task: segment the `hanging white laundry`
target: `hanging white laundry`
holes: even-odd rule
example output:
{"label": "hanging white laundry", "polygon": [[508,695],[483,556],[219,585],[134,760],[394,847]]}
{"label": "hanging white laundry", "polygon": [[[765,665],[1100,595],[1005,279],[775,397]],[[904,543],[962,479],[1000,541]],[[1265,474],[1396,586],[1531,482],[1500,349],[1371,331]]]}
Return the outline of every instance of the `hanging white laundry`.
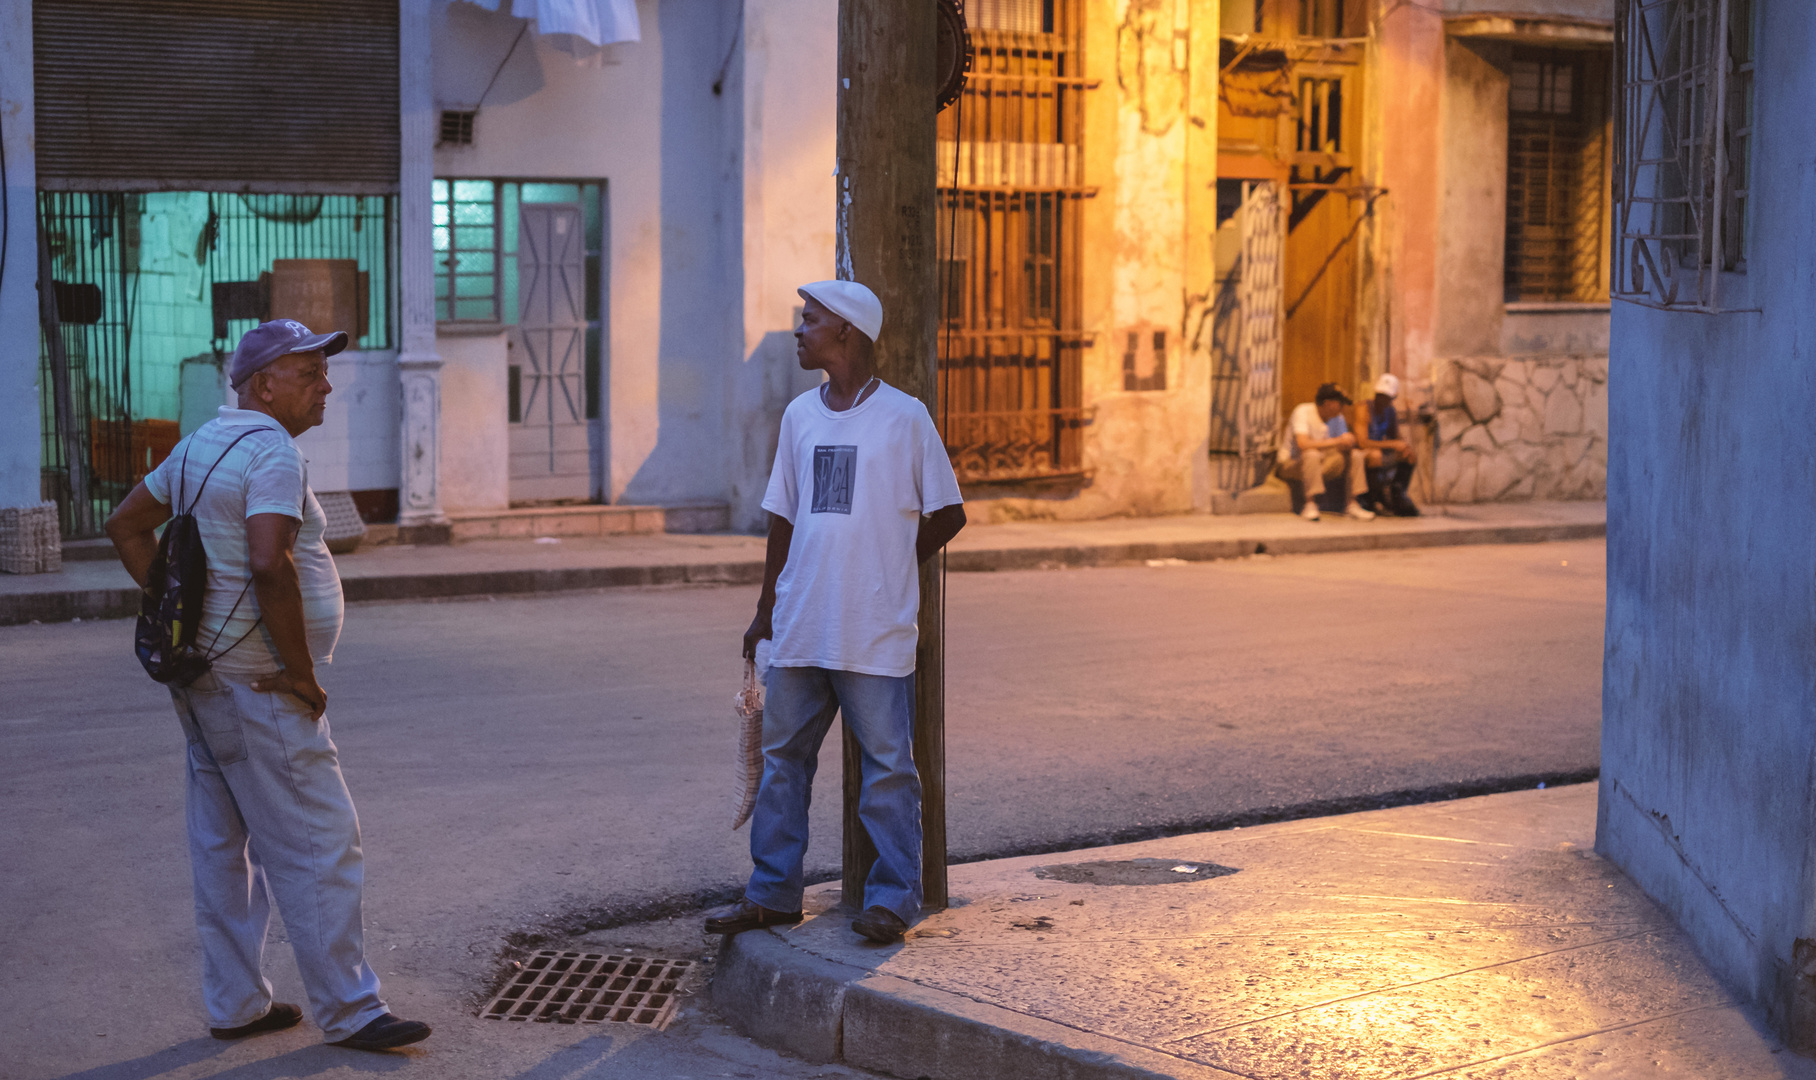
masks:
{"label": "hanging white laundry", "polygon": [[[512,0],[510,14],[515,17],[535,20],[539,34],[569,36],[596,48],[613,43],[640,41],[640,27],[635,0]],[[466,0],[488,11],[498,11],[503,0]]]}

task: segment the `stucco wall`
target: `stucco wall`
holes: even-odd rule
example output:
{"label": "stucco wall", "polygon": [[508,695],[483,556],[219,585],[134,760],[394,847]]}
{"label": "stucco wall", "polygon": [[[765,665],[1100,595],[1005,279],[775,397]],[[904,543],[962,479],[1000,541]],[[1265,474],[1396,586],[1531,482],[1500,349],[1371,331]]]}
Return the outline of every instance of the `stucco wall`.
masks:
{"label": "stucco wall", "polygon": [[1598,848],[1680,921],[1714,969],[1798,1041],[1810,1042],[1812,979],[1793,963],[1797,940],[1816,937],[1811,765],[1816,746],[1816,501],[1816,459],[1808,451],[1810,401],[1816,400],[1816,170],[1810,166],[1808,103],[1816,94],[1816,5],[1760,4],[1759,48],[1749,270],[1723,283],[1723,301],[1756,311],[1712,316],[1663,312],[1617,302],[1613,317],[1608,516],[1608,593]]}
{"label": "stucco wall", "polygon": [[743,33],[726,90],[740,106],[735,148],[741,163],[741,187],[733,190],[725,208],[742,257],[732,265],[739,346],[728,357],[724,465],[733,529],[761,532],[767,521],[760,505],[773,461],[783,411],[792,398],[819,383],[821,375],[800,370],[792,334],[799,284],[834,277],[837,41],[837,0],[745,0]]}
{"label": "stucco wall", "polygon": [[[1504,285],[1508,170],[1508,64],[1513,46],[1500,41],[1450,38],[1443,42],[1442,96],[1438,128],[1442,134],[1431,350],[1412,383],[1416,395],[1428,388],[1437,416],[1437,444],[1432,477],[1435,498],[1452,503],[1532,499],[1599,499],[1605,494],[1608,411],[1607,385],[1608,309],[1604,304],[1507,304]],[[1610,3],[1495,8],[1505,12],[1611,18]],[[1415,353],[1403,353],[1409,373],[1420,369]]]}
{"label": "stucco wall", "polygon": [[1446,0],[1441,9],[1450,14],[1497,14],[1527,16],[1550,16],[1608,22],[1614,18],[1614,0]]}
{"label": "stucco wall", "polygon": [[443,361],[441,405],[444,432],[459,434],[441,441],[442,506],[449,510],[501,509],[509,505],[508,347],[506,333],[482,335],[438,334],[436,348]]}
{"label": "stucco wall", "polygon": [[297,442],[309,464],[310,486],[318,491],[354,491],[396,488],[401,471],[399,421],[402,409],[395,351],[385,350],[359,351],[347,350],[329,359],[329,378],[334,387],[322,425],[299,436]]}
{"label": "stucco wall", "polygon": [[[607,200],[605,343],[602,350],[606,491],[612,501],[667,502],[724,497],[721,439],[725,358],[734,354],[735,303],[730,302],[723,191],[734,174],[723,131],[736,99],[710,89],[736,30],[735,10],[708,0],[639,0],[642,42],[608,46],[597,63],[579,63],[531,33],[500,68],[521,21],[468,4],[438,0],[435,7],[435,91],[438,104],[471,108],[496,72],[496,82],[480,108],[472,147],[440,147],[435,162],[437,176],[604,179]],[[449,427],[443,440],[461,436]]]}
{"label": "stucco wall", "polygon": [[1451,38],[1444,42],[1444,92],[1439,116],[1442,136],[1440,229],[1437,239],[1437,312],[1433,348],[1439,356],[1476,355],[1498,352],[1504,301],[1508,131],[1508,78],[1502,69],[1507,47],[1497,42],[1473,43]]}
{"label": "stucco wall", "polygon": [[31,11],[29,0],[6,0],[0,4],[0,139],[4,139],[6,237],[0,260],[5,275],[0,282],[0,507],[35,505],[40,501],[39,331],[37,318],[34,135]]}

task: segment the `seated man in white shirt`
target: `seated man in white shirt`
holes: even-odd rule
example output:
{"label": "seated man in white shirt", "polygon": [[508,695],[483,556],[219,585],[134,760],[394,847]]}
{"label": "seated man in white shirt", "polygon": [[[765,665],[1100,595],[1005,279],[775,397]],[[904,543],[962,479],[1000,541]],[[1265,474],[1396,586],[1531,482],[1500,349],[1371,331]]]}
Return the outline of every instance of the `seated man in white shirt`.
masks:
{"label": "seated man in white shirt", "polygon": [[1366,483],[1364,454],[1342,413],[1352,402],[1334,383],[1324,383],[1317,391],[1314,402],[1298,404],[1290,416],[1287,435],[1281,447],[1277,472],[1285,480],[1302,482],[1306,499],[1300,515],[1307,521],[1318,521],[1321,513],[1316,499],[1325,492],[1326,482],[1348,473],[1345,514],[1358,520],[1372,520],[1376,514],[1358,504],[1356,498]]}

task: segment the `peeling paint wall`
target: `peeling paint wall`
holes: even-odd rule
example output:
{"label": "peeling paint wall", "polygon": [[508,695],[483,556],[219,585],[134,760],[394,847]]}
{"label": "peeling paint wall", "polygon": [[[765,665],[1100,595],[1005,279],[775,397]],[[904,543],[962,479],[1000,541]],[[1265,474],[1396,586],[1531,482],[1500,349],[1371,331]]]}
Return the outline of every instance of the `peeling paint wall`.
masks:
{"label": "peeling paint wall", "polygon": [[1816,936],[1816,775],[1816,500],[1816,458],[1808,450],[1816,375],[1816,172],[1809,155],[1809,104],[1816,92],[1816,4],[1755,4],[1758,72],[1747,272],[1723,280],[1722,301],[1744,311],[1708,316],[1615,303],[1609,383],[1608,589],[1598,850],[1624,870],[1683,925],[1711,967],[1797,1045],[1816,1043],[1816,978],[1807,941]]}
{"label": "peeling paint wall", "polygon": [[[1218,6],[1206,0],[1122,0],[1085,4],[1085,73],[1098,84],[1086,97],[1085,182],[1098,192],[1082,209],[1083,323],[1096,334],[1083,356],[1083,403],[1092,416],[1082,439],[1086,482],[1039,490],[1010,486],[967,491],[972,520],[1081,519],[1185,513],[1209,505],[1210,306],[1214,293],[1215,182]],[[1165,332],[1164,389],[1128,389],[1123,357],[1132,332],[1144,357],[1152,353],[1155,331]]]}

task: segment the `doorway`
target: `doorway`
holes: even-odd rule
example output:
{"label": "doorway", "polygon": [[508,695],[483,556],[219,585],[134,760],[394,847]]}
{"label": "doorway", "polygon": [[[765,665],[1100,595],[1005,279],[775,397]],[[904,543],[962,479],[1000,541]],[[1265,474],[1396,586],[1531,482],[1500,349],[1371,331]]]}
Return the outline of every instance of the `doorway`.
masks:
{"label": "doorway", "polygon": [[586,500],[591,480],[586,393],[586,351],[585,254],[581,207],[577,204],[524,204],[520,208],[518,263],[519,319],[508,376],[510,501]]}

